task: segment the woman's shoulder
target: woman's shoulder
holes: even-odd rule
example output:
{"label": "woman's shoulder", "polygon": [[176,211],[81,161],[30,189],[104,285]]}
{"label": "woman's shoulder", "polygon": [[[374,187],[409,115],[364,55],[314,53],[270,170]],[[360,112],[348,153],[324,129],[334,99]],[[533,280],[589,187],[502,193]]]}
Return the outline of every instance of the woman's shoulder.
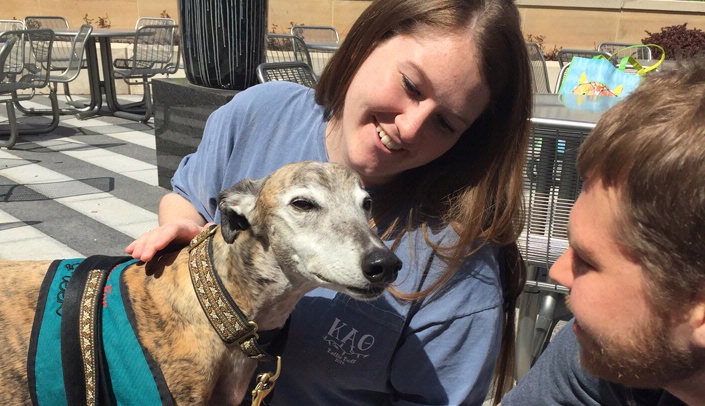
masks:
{"label": "woman's shoulder", "polygon": [[217,109],[208,120],[221,121],[227,126],[237,123],[245,125],[251,125],[253,121],[261,124],[274,122],[283,123],[297,122],[306,120],[323,121],[323,108],[315,103],[315,93],[313,89],[291,82],[268,82],[252,86],[236,94],[231,101]]}
{"label": "woman's shoulder", "polygon": [[284,81],[275,81],[254,85],[239,93],[233,98],[233,102],[238,103],[255,103],[259,104],[264,102],[270,105],[275,105],[297,103],[301,103],[310,105],[315,104],[315,95],[313,89],[296,83]]}
{"label": "woman's shoulder", "polygon": [[502,307],[502,291],[499,270],[498,256],[499,250],[494,243],[487,243],[475,249],[468,255],[447,285],[445,294],[449,301],[463,307],[466,313],[470,314]]}

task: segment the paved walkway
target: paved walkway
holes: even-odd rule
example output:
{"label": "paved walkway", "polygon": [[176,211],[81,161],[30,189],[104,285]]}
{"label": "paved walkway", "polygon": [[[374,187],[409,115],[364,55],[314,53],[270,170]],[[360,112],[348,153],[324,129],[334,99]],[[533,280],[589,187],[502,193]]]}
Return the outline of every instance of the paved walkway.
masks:
{"label": "paved walkway", "polygon": [[[42,135],[22,136],[13,149],[0,149],[0,259],[46,259],[80,257],[96,254],[123,255],[125,246],[142,233],[157,225],[157,206],[161,197],[170,191],[158,186],[153,118],[145,124],[110,116],[102,116],[85,120],[78,120],[72,116],[62,116],[59,126],[53,133]],[[36,95],[32,103],[48,104],[48,97]],[[6,118],[0,115],[0,124],[6,124]],[[27,119],[17,112],[20,122]],[[137,100],[140,96],[133,96],[130,100]],[[42,116],[35,120],[48,120]]]}

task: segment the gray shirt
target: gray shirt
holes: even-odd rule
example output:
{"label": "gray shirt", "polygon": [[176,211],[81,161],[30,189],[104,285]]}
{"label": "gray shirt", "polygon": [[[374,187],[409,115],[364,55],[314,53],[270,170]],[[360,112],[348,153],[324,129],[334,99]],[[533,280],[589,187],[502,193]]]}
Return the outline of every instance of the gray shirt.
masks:
{"label": "gray shirt", "polygon": [[579,344],[572,329],[573,321],[570,321],[554,338],[532,368],[504,398],[501,403],[504,406],[549,406],[558,405],[575,406],[579,405],[604,406],[686,406],[683,402],[663,390],[647,390],[630,388],[594,377],[582,368],[579,361]]}

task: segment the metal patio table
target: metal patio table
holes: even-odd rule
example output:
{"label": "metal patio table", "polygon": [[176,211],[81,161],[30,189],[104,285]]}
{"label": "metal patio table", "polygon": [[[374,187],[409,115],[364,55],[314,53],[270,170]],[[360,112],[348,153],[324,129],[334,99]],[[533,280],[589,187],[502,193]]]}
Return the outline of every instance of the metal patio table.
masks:
{"label": "metal patio table", "polygon": [[[86,59],[90,92],[90,100],[84,108],[78,108],[78,117],[83,119],[99,115],[103,104],[103,94],[109,111],[113,113],[117,111],[139,112],[142,103],[135,103],[128,105],[121,105],[117,100],[111,44],[112,38],[131,38],[135,36],[136,29],[121,29],[95,28],[89,36],[95,40],[89,40],[86,45]],[[68,29],[66,30],[54,30],[55,35],[76,35],[77,30]],[[96,43],[100,44],[100,61],[99,63]]]}

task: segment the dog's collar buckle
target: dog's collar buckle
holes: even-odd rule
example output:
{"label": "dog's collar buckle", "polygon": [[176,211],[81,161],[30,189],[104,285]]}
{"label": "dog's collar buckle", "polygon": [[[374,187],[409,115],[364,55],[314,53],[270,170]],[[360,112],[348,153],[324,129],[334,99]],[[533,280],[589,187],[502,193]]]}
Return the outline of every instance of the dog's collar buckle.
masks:
{"label": "dog's collar buckle", "polygon": [[238,337],[232,342],[229,344],[236,344],[242,346],[246,342],[251,339],[257,340],[259,339],[258,328],[259,328],[256,322],[250,320],[246,322],[250,327],[250,329],[244,330],[239,331],[243,334]]}
{"label": "dog's collar buckle", "polygon": [[217,229],[216,225],[212,224],[206,229],[202,231],[195,237],[192,240],[189,244],[188,251],[191,252],[195,248],[201,244],[216,233]]}

